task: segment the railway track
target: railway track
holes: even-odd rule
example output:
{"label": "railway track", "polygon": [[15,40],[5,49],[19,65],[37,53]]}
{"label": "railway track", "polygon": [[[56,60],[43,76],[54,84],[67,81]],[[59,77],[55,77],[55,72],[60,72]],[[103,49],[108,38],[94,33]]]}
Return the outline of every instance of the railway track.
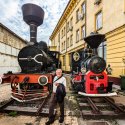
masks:
{"label": "railway track", "polygon": [[83,118],[90,119],[94,119],[92,118],[96,119],[101,118],[105,119],[103,118],[109,119],[118,118],[122,119],[125,118],[125,106],[121,104],[116,104],[113,99],[112,99],[108,97],[97,98],[96,96],[96,98],[90,97],[77,97],[78,104],[82,113]]}
{"label": "railway track", "polygon": [[[18,102],[16,101],[17,100],[11,99],[7,102],[1,105],[0,106],[0,112],[5,113],[13,112],[14,111],[18,113],[19,114],[30,115],[34,115],[38,116],[39,115],[44,116],[48,116],[49,112],[48,106],[48,102],[50,98],[49,96],[47,97],[37,101],[25,102],[26,103],[22,102]],[[56,114],[56,109],[55,112]]]}

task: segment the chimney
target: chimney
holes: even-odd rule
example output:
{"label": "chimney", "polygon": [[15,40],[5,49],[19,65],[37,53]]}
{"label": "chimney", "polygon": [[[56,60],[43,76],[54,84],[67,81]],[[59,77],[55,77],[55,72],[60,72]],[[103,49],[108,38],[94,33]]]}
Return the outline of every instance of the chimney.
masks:
{"label": "chimney", "polygon": [[90,35],[84,38],[85,42],[92,48],[95,55],[98,55],[97,49],[100,44],[104,41],[105,37],[105,35],[104,34],[92,33],[94,32],[90,33]]}
{"label": "chimney", "polygon": [[37,27],[41,25],[43,22],[44,16],[44,12],[42,8],[37,5],[28,3],[29,4],[24,4],[22,7],[23,16],[23,20],[30,26],[30,42],[34,44],[37,43],[37,39],[36,41],[37,37]]}

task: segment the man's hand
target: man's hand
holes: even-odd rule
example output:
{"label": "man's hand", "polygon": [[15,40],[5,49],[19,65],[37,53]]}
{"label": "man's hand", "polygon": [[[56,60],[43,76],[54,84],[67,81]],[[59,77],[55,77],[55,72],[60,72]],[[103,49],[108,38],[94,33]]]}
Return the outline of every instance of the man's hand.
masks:
{"label": "man's hand", "polygon": [[58,84],[60,83],[55,83],[56,86],[60,85]]}

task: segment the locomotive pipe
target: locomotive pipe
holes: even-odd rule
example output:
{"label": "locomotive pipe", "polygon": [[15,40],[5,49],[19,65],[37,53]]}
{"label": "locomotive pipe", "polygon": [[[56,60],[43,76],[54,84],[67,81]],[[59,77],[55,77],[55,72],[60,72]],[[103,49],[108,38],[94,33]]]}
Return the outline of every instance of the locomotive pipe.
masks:
{"label": "locomotive pipe", "polygon": [[37,39],[36,41],[37,35],[37,25],[36,25],[32,23],[30,25],[30,42],[37,43]]}

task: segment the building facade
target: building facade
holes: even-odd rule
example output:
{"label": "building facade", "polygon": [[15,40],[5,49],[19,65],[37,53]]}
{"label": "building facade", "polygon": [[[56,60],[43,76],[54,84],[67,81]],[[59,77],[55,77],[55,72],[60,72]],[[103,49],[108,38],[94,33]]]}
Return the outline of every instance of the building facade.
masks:
{"label": "building facade", "polygon": [[26,46],[26,41],[17,35],[5,26],[4,25],[0,23],[0,74],[5,73],[9,72],[7,71],[19,72],[20,70],[20,66],[19,68],[18,62],[17,55],[18,57],[19,50],[25,46]]}
{"label": "building facade", "polygon": [[72,53],[83,50],[85,46],[85,44],[84,37],[88,36],[92,32],[96,32],[107,35],[106,36],[106,40],[99,46],[98,51],[99,55],[105,59],[107,63],[107,65],[110,64],[112,69],[112,76],[114,77],[118,77],[121,75],[125,74],[125,21],[125,0],[74,0],[70,0],[64,11],[55,28],[50,37],[50,39],[52,42],[52,46],[57,46],[56,50],[60,52],[60,59],[62,63],[62,69],[65,71],[69,71],[76,67],[71,67],[71,57]]}

